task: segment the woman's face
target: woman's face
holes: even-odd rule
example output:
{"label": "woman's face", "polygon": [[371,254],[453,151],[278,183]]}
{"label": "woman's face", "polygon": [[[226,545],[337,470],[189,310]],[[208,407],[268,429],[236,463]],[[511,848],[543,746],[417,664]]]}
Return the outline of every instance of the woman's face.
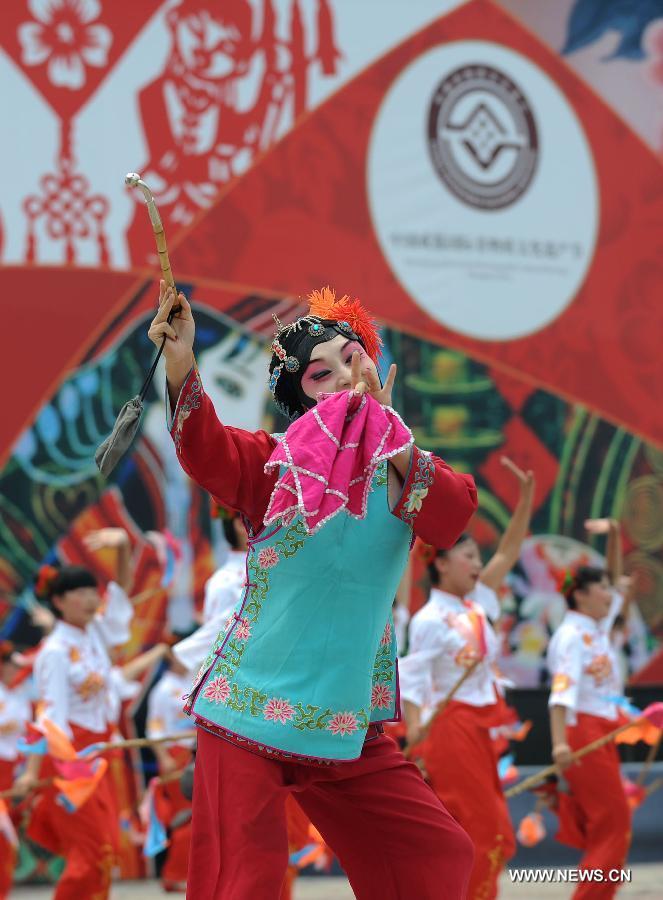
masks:
{"label": "woman's face", "polygon": [[610,611],[612,596],[610,585],[606,576],[600,582],[592,583],[588,585],[585,589],[575,591],[575,599],[578,612],[585,614],[598,621],[606,617]]}
{"label": "woman's face", "polygon": [[63,621],[69,624],[83,629],[92,622],[100,607],[100,597],[97,587],[80,587],[53,597],[53,604],[58,610]]}
{"label": "woman's face", "polygon": [[0,662],[0,682],[6,685],[10,685],[18,673],[20,668],[10,658]]}
{"label": "woman's face", "polygon": [[450,550],[442,557],[438,557],[435,562],[436,567],[440,575],[440,582],[439,587],[443,590],[461,597],[468,595],[475,587],[482,569],[482,563],[478,546],[474,540],[469,539]]}
{"label": "woman's face", "polygon": [[367,370],[377,374],[376,366],[358,341],[349,339],[341,334],[333,339],[316,345],[312,351],[310,361],[302,375],[301,384],[303,392],[307,397],[316,400],[319,393],[333,393],[350,389],[352,385],[351,372],[352,354],[357,351],[360,356],[360,367],[363,373]]}

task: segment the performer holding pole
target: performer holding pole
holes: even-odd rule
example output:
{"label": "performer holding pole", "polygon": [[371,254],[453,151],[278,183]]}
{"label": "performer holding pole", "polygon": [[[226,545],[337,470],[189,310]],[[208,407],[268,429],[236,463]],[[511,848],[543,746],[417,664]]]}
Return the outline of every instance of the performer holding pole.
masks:
{"label": "performer holding pole", "polygon": [[[191,829],[190,815],[191,803],[182,793],[179,779],[162,781],[155,793],[155,801],[159,819],[169,828],[169,844],[165,861],[161,873],[161,879],[164,890],[169,892],[183,889],[186,881]],[[182,707],[182,697],[190,687],[192,673],[173,656],[167,670],[149,694],[146,736],[151,740],[182,731],[188,731],[189,720],[184,714]],[[191,763],[195,741],[194,737],[184,737],[176,743],[151,745],[158,764],[159,775],[164,778],[176,771],[181,771]]]}
{"label": "performer holding pole", "polygon": [[[131,584],[131,550],[127,533],[120,528],[107,528],[87,535],[86,542],[90,550],[117,549],[117,580],[107,585],[105,610],[100,614],[101,599],[96,577],[87,569],[75,566],[42,567],[36,592],[47,600],[58,621],[54,630],[45,641],[36,659],[34,673],[38,699],[38,714],[57,724],[78,752],[91,744],[110,739],[111,733],[107,698],[112,668],[107,648],[127,643],[133,610],[127,594]],[[50,851],[64,856],[66,863],[54,895],[55,900],[79,900],[83,897],[109,897],[112,869],[118,844],[118,820],[110,776],[106,773],[88,800],[74,812],[67,812],[57,801],[57,789],[54,784],[45,788],[37,797],[28,832],[30,837]],[[48,756],[31,755],[26,770],[15,782],[15,795],[24,795],[36,786],[38,780],[53,777],[55,771]]]}
{"label": "performer holding pole", "polygon": [[[569,786],[570,794],[559,793],[560,841],[584,850],[580,867],[606,872],[624,866],[630,842],[631,811],[622,785],[619,756],[614,742],[610,741],[574,763],[573,752],[613,732],[618,725],[618,708],[611,698],[621,694],[621,683],[617,665],[610,641],[610,630],[621,605],[621,597],[612,590],[606,573],[598,568],[583,566],[567,578],[564,591],[568,607],[565,617],[553,636],[548,649],[548,667],[552,680],[549,700],[553,759]],[[588,898],[602,900],[613,897],[618,885],[610,883],[606,877],[605,883],[587,882],[580,883],[573,896],[577,900]]]}
{"label": "performer holding pole", "polygon": [[362,306],[327,289],[310,295],[310,314],[278,329],[272,348],[270,387],[278,404],[294,421],[281,438],[222,426],[206,394],[193,359],[194,320],[189,303],[180,293],[181,311],[167,324],[176,296],[162,284],[158,312],[148,333],[158,346],[166,335],[165,358],[172,415],[171,432],[183,469],[218,501],[242,512],[249,527],[248,582],[240,605],[199,672],[186,706],[199,725],[188,895],[196,900],[277,900],[288,862],[284,799],[291,792],[339,858],[359,900],[463,898],[473,855],[469,840],[390,739],[383,735],[381,722],[397,717],[397,682],[391,603],[406,563],[413,532],[436,546],[451,546],[476,508],[474,481],[414,446],[411,434],[390,406],[395,366],[382,387],[376,369],[380,338]]}
{"label": "performer holding pole", "polygon": [[[486,900],[496,896],[499,873],[515,851],[515,837],[499,779],[490,729],[503,724],[505,709],[494,667],[498,643],[490,621],[499,618],[500,607],[496,591],[518,558],[522,542],[528,532],[535,486],[532,472],[524,473],[507,458],[502,463],[517,478],[520,492],[518,505],[493,557],[483,569],[478,544],[467,534],[462,535],[451,550],[439,550],[428,567],[433,585],[429,602],[413,617],[410,627],[410,653],[401,661],[400,684],[407,724],[409,749],[419,744],[425,771],[436,794],[472,838],[475,848],[475,860],[467,895],[470,900]],[[427,723],[422,722],[423,707],[433,708],[433,715]]]}

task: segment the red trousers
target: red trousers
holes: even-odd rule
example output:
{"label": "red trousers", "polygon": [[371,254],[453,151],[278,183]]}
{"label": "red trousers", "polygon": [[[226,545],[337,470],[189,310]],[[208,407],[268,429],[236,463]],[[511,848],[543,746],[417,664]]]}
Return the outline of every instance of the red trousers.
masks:
{"label": "red trousers", "polygon": [[[16,850],[0,832],[0,900],[5,900],[9,895],[12,885],[17,854]],[[0,759],[0,791],[8,790],[13,785],[13,773],[17,762]]]}
{"label": "red trousers", "polygon": [[[75,813],[69,813],[56,802],[57,788],[48,787],[39,792],[28,831],[30,837],[48,850],[65,858],[65,867],[57,884],[52,900],[108,900],[111,884],[111,871],[114,864],[118,846],[117,806],[113,796],[112,781],[108,772],[89,799]],[[91,732],[72,724],[74,746],[78,751],[93,743],[106,740],[108,735]],[[45,757],[40,778],[52,777],[55,773],[49,758]]]}
{"label": "red trousers", "polygon": [[[167,855],[161,874],[162,882],[186,882],[191,830],[191,823],[189,821],[170,831]],[[157,789],[155,799],[157,812],[161,820],[170,830],[175,817],[191,808],[191,801],[182,794],[179,779],[160,784]],[[190,763],[192,756],[191,750],[184,746],[172,745],[167,750],[178,768],[183,768]]]}
{"label": "red trousers", "polygon": [[406,761],[393,740],[371,728],[359,760],[319,766],[262,757],[199,728],[195,775],[193,831],[187,895],[190,900],[278,900],[288,861],[285,800],[291,793],[340,860],[358,900],[463,900],[473,859],[471,842],[424,782],[416,766]]}
{"label": "red trousers", "polygon": [[500,705],[479,707],[452,700],[444,711],[433,722],[429,736],[422,746],[424,764],[434,791],[454,817],[466,831],[474,844],[475,858],[467,895],[470,900],[491,900],[497,896],[499,875],[507,860],[514,855],[516,847],[513,829],[497,771],[494,746],[489,729],[499,723]]}
{"label": "red trousers", "polygon": [[[631,812],[622,786],[619,758],[616,745],[612,742],[587,755],[563,772],[570,789],[570,795],[560,794],[560,829],[557,839],[585,851],[580,863],[581,868],[604,871],[605,878],[610,870],[624,867],[631,839]],[[567,739],[571,748],[575,750],[613,730],[617,723],[596,716],[578,713],[576,726],[567,727]],[[619,888],[619,883],[606,883],[586,882],[579,884],[573,895],[574,900],[589,898],[593,900],[610,900]]]}

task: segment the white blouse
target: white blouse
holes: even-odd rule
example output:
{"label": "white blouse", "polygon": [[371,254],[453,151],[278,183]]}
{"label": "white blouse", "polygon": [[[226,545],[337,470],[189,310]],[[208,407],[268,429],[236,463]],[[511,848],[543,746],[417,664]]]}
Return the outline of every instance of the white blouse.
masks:
{"label": "white blouse", "polygon": [[498,651],[498,640],[489,620],[498,618],[500,610],[498,598],[493,590],[479,582],[471,595],[466,600],[434,588],[427,604],[413,616],[410,626],[409,654],[399,661],[399,685],[402,698],[431,711],[447,696],[467,668],[480,656],[481,660],[452,698],[476,707],[496,703],[497,682],[493,667]]}
{"label": "white blouse", "polygon": [[85,628],[79,628],[58,620],[54,630],[45,641],[35,660],[34,677],[38,700],[37,707],[38,719],[49,718],[71,738],[70,722],[96,733],[103,733],[111,723],[112,703],[110,699],[111,663],[107,648],[125,644],[130,638],[130,623],[135,610],[123,589],[112,581],[107,588],[105,609]]}
{"label": "white blouse", "polygon": [[173,647],[173,652],[179,661],[191,672],[197,672],[220,632],[225,626],[228,618],[240,601],[246,582],[246,552],[231,551],[225,564],[214,573],[206,584],[203,612],[203,625],[189,636]]}
{"label": "white blouse", "polygon": [[[191,685],[191,678],[189,673],[179,675],[169,670],[162,677],[150,693],[148,700],[148,710],[146,734],[149,739],[154,739],[192,729],[192,721],[183,711],[183,695],[189,692]],[[194,737],[180,740],[181,745],[192,747],[195,741]]]}
{"label": "white blouse", "polygon": [[23,685],[12,689],[0,682],[0,759],[11,762],[19,757],[18,742],[23,735],[25,727],[32,717],[31,706]]}
{"label": "white blouse", "polygon": [[567,719],[570,725],[576,723],[576,713],[581,712],[612,720],[617,718],[617,705],[610,699],[622,695],[622,686],[616,654],[610,638],[610,631],[623,603],[623,597],[615,590],[610,612],[606,618],[598,621],[574,610],[568,610],[550,642],[547,654],[547,664],[551,679],[549,706],[558,705],[568,708]]}

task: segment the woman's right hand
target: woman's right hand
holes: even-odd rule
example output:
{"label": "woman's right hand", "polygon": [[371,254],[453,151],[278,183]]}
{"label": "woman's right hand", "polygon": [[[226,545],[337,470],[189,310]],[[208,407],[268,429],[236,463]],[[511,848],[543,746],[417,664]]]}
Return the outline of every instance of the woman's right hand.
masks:
{"label": "woman's right hand", "polygon": [[568,768],[574,762],[573,757],[573,753],[570,746],[565,743],[561,743],[554,746],[552,752],[552,758],[559,771],[562,772]]}
{"label": "woman's right hand", "polygon": [[176,388],[180,388],[193,364],[193,347],[195,332],[195,325],[190,304],[180,291],[177,298],[180,308],[169,325],[167,320],[176,299],[175,290],[161,279],[160,284],[159,307],[148,331],[148,337],[159,349],[165,335],[166,339],[163,353],[166,363],[166,374],[170,385]]}
{"label": "woman's right hand", "polygon": [[12,796],[18,799],[23,799],[29,793],[33,791],[37,785],[37,780],[35,776],[28,772],[25,772],[15,779],[11,789]]}

